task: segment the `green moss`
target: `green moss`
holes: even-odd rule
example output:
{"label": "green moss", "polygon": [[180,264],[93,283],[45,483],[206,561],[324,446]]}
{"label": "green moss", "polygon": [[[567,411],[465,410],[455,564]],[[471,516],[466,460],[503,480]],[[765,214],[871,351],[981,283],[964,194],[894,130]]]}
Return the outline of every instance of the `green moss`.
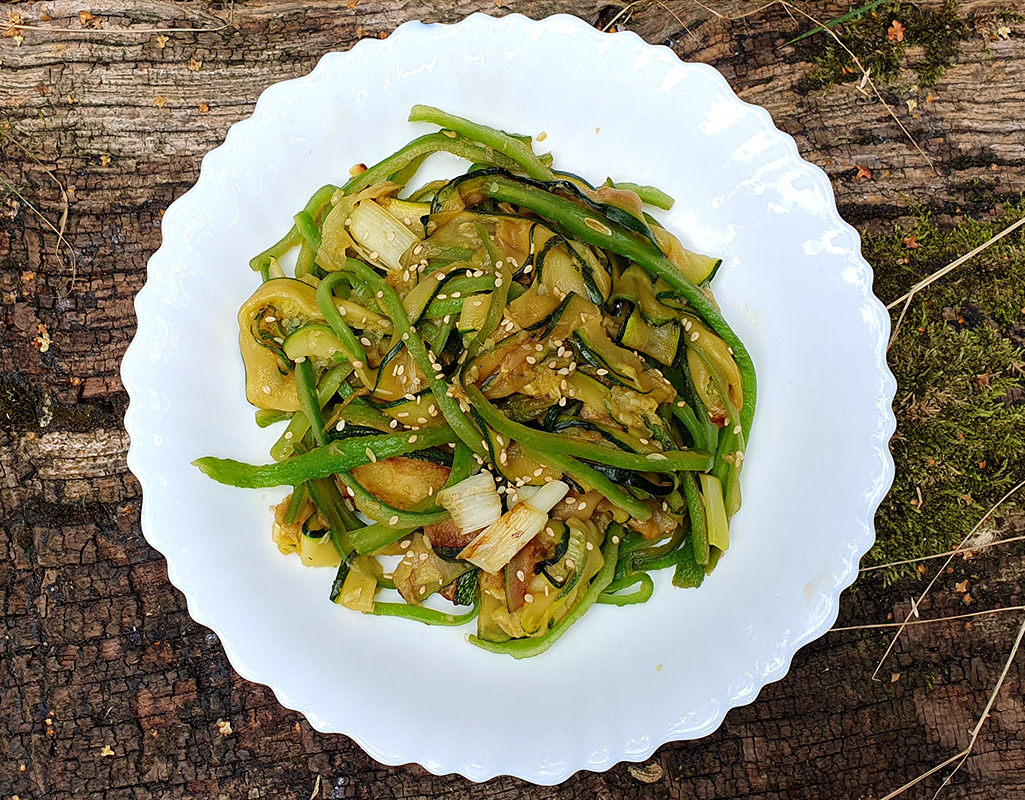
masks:
{"label": "green moss", "polygon": [[0,423],[11,429],[20,429],[37,426],[37,407],[39,400],[39,394],[29,386],[27,382],[15,373],[0,375]]}
{"label": "green moss", "polygon": [[[921,56],[910,65],[917,74],[919,83],[924,86],[934,85],[953,63],[960,50],[960,42],[967,34],[969,26],[956,14],[952,3],[947,4],[938,12],[923,10],[911,4],[894,3],[870,12],[834,28],[846,49],[828,34],[819,34],[813,40],[819,49],[812,53],[816,65],[807,79],[811,88],[827,88],[835,84],[861,80],[862,76],[847,50],[852,52],[876,82],[886,83],[895,79],[905,65],[908,47],[921,46]],[[891,40],[889,32],[895,20],[905,28],[903,41]]]}
{"label": "green moss", "polygon": [[[865,563],[884,563],[950,550],[1009,488],[1025,477],[1025,355],[1020,348],[1025,339],[1025,237],[1017,231],[917,295],[889,352],[889,362],[899,384],[894,408],[899,425],[891,446],[897,468],[894,486],[877,515],[877,542]],[[993,225],[970,220],[950,228],[938,228],[923,211],[909,229],[865,238],[862,251],[876,270],[876,292],[885,302],[897,298],[919,280],[982,243],[1010,223],[1025,216],[1024,202],[1006,209],[1005,219]],[[893,571],[885,575],[888,580],[900,573]]]}

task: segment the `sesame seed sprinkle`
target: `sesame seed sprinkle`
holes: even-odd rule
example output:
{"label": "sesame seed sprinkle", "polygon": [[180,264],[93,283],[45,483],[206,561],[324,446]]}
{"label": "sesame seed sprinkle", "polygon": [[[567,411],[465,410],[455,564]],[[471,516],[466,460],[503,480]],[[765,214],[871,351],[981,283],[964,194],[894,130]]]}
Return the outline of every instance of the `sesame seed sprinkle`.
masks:
{"label": "sesame seed sprinkle", "polygon": [[369,460],[376,463],[377,459],[375,454],[371,448],[365,448],[365,452]]}
{"label": "sesame seed sprinkle", "polygon": [[398,515],[393,515],[389,520],[389,524],[390,526],[394,526],[398,523],[399,519]]}

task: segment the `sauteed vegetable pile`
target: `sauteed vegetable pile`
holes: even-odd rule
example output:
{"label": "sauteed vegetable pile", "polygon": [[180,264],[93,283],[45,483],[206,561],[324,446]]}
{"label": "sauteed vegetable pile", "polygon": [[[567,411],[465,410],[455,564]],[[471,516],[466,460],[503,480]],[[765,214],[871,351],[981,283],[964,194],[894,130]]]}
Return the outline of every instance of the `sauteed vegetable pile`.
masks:
{"label": "sauteed vegetable pile", "polygon": [[[544,652],[595,603],[622,605],[646,602],[653,592],[652,570],[671,569],[678,587],[697,587],[729,547],[729,519],[740,509],[740,475],[755,405],[755,372],[747,351],[722,316],[708,286],[721,260],[691,252],[644,209],[645,204],[668,209],[674,201],[655,188],[608,181],[599,187],[553,167],[551,156],[535,154],[531,137],[505,133],[429,107],[415,106],[409,121],[437,124],[442,130],[421,136],[370,169],[358,165],[346,184],[316,191],[285,237],[250,262],[264,281],[238,311],[247,396],[260,426],[286,423],[266,466],[207,456],[194,462],[207,476],[236,487],[292,486],[294,491],[276,508],[272,533],[279,549],[310,566],[337,569],[329,598],[348,609],[442,625],[477,624],[472,644],[521,659]],[[413,188],[409,185],[424,160],[439,151],[471,162],[465,174]],[[293,276],[287,276],[281,260],[298,247]]]}

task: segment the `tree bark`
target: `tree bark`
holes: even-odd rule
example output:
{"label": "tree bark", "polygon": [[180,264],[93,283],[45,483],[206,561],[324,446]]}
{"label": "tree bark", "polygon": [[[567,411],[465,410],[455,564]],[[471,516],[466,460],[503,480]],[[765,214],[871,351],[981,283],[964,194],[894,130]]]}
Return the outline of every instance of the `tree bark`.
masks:
{"label": "tree bark", "polygon": [[[787,677],[729,715],[720,730],[701,741],[665,745],[645,772],[623,764],[602,775],[579,774],[557,788],[538,788],[505,777],[483,785],[374,763],[349,738],[316,734],[298,714],[281,708],[268,688],[246,682],[231,669],[216,636],[189,618],[183,597],[167,583],[165,562],[145,542],[139,528],[140,488],[127,468],[119,362],[136,327],[132,299],[145,280],[146,261],[160,243],[160,215],[197,179],[202,155],[222,142],[229,125],[248,116],[265,86],[310,72],[320,55],[390,31],[409,18],[453,23],[471,12],[572,13],[601,28],[627,7],[613,2],[442,0],[430,3],[320,0],[253,0],[227,5],[163,0],[53,0],[9,5],[29,25],[49,26],[0,40],[0,351],[0,797],[39,798],[419,798],[866,798],[884,795],[963,748],[1003,665],[1020,618],[1012,614],[911,628],[885,665],[880,683],[869,678],[889,639],[885,631],[834,632],[799,652]],[[1009,39],[996,34],[999,11],[1013,4],[970,1],[956,8],[970,22],[956,63],[933,88],[916,90],[908,70],[880,92],[928,157],[919,154],[876,97],[859,92],[856,83],[808,91],[813,46],[784,44],[812,23],[778,6],[751,13],[757,4],[732,1],[715,9],[740,20],[722,21],[699,3],[670,1],[634,4],[614,24],[719,69],[745,100],[765,106],[806,157],[830,174],[842,214],[863,231],[886,228],[917,205],[952,223],[965,214],[988,216],[1025,191],[1025,24],[1003,20]],[[946,798],[1025,798],[1023,659],[1018,657],[969,760],[945,793]],[[928,617],[1022,603],[1025,548],[1012,546],[952,567],[921,612]],[[902,619],[918,584],[905,581],[887,589],[870,583],[842,603],[841,626]],[[806,9],[818,19],[830,20],[849,8],[831,0]],[[941,775],[913,790],[906,797],[932,796]],[[139,33],[137,28],[206,28],[206,32]],[[954,586],[968,579],[973,606]],[[1008,519],[1001,530],[1022,531],[1021,520]]]}

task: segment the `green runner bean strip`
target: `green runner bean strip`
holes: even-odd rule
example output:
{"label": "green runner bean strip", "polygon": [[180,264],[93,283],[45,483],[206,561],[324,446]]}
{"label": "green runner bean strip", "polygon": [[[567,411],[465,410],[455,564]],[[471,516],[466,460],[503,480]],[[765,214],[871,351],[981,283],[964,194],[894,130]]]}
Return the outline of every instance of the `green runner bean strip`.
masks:
{"label": "green runner bean strip", "polygon": [[296,485],[305,481],[349,471],[356,466],[414,452],[439,445],[455,443],[455,437],[449,426],[435,426],[420,431],[416,434],[402,433],[355,437],[331,443],[278,463],[266,465],[253,465],[231,459],[204,457],[191,463],[218,482],[242,488],[264,488],[283,485]]}

